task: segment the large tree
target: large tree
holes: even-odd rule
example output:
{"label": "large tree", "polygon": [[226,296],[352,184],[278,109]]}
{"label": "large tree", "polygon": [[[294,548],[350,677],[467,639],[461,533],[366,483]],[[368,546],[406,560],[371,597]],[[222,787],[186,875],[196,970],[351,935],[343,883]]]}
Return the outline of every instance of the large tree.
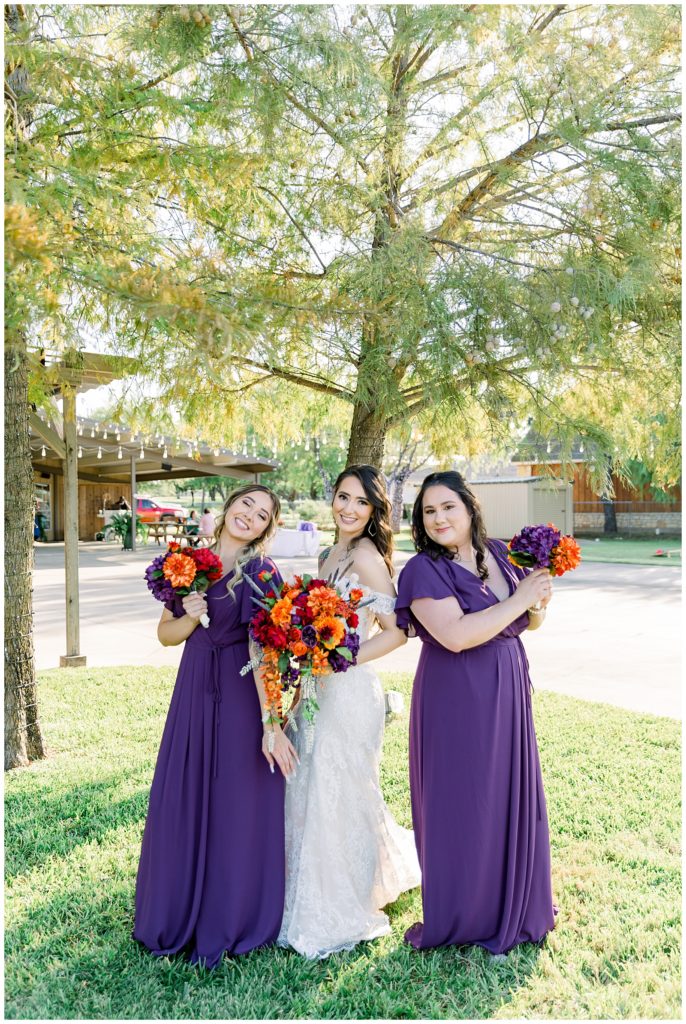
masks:
{"label": "large tree", "polygon": [[[165,394],[180,400],[179,377],[193,381],[185,400],[190,414],[210,419],[213,404],[223,414],[276,379],[298,388],[308,388],[350,407],[349,460],[380,463],[388,430],[415,417],[444,446],[475,431],[505,438],[512,418],[533,414],[539,428],[565,442],[599,423],[565,411],[565,396],[584,385],[604,411],[616,401],[617,388],[671,366],[678,347],[678,115],[679,11],[675,6],[594,6],[489,5],[339,7],[287,5],[211,7],[211,25],[198,11],[170,6],[133,14],[132,45],[151,62],[183,65],[184,71],[159,87],[170,100],[151,143],[161,172],[157,206],[169,233],[172,276],[160,266],[148,283],[156,315],[147,320],[144,345],[159,352],[155,373]],[[602,442],[627,456],[622,432]],[[174,274],[188,291],[174,292]]]}

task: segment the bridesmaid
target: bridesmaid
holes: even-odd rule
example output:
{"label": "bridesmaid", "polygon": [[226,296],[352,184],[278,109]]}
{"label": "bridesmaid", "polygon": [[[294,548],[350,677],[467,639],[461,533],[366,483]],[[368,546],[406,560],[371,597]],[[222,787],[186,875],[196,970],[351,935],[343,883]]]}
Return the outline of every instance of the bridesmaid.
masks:
{"label": "bridesmaid", "polygon": [[423,644],[414,683],[410,727],[410,776],[413,824],[422,874],[423,923],[413,924],[404,938],[417,949],[448,945],[477,944],[498,955],[521,942],[541,940],[554,925],[547,815],[531,708],[528,663],[519,633],[540,627],[553,591],[547,570],[528,572],[508,563],[505,543],[487,538],[477,499],[457,472],[438,472],[425,478],[414,505],[412,527],[417,552],[400,573],[396,611],[400,628],[414,627]]}
{"label": "bridesmaid", "polygon": [[[257,672],[255,682],[239,671],[250,659],[247,624],[254,611],[253,590],[243,577],[249,575],[263,591],[269,587],[259,579],[263,568],[279,575],[273,563],[264,556],[264,545],[274,532],[280,509],[279,498],[264,485],[247,484],[230,493],[216,525],[214,550],[220,556],[225,575],[209,587],[206,596],[194,593],[166,604],[157,631],[164,646],[185,644],[153,778],[137,879],[134,937],[158,956],[186,951],[192,960],[213,969],[225,953],[240,954],[275,941],[280,928],[284,897],[284,780],[296,765],[293,748],[278,726],[260,724],[265,693]],[[207,630],[198,623],[205,610],[211,621]]]}

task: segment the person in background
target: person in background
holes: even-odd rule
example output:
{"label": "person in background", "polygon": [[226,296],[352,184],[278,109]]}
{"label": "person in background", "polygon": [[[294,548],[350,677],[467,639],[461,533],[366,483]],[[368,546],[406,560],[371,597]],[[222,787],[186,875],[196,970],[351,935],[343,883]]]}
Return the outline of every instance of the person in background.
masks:
{"label": "person in background", "polygon": [[196,547],[198,543],[198,538],[200,526],[198,515],[196,509],[191,509],[184,531],[190,546]]}
{"label": "person in background", "polygon": [[215,529],[215,519],[213,514],[210,509],[206,507],[203,509],[203,513],[199,521],[199,537],[213,537]]}

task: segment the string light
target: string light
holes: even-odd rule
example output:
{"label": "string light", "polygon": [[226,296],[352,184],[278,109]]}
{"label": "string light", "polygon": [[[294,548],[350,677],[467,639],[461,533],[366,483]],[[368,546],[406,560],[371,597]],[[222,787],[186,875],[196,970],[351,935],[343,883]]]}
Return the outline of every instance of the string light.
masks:
{"label": "string light", "polygon": [[78,433],[81,437],[83,433],[83,426],[82,422],[77,420],[77,425]]}
{"label": "string light", "polygon": [[142,459],[145,457],[145,453],[144,448],[142,443],[141,441],[141,445],[139,454],[139,458]]}
{"label": "string light", "polygon": [[309,436],[307,436],[305,444],[304,449],[307,452],[311,451],[310,450],[310,440]]}
{"label": "string light", "polygon": [[103,439],[107,439],[108,435],[108,433],[106,427],[103,431]]}
{"label": "string light", "polygon": [[91,427],[91,435],[90,435],[93,439],[95,436],[95,428],[93,427]]}
{"label": "string light", "polygon": [[83,453],[82,448],[83,447],[79,446],[77,456],[78,458],[82,458]]}
{"label": "string light", "polygon": [[123,457],[122,447],[120,446],[119,445],[117,456],[118,459],[122,459]]}
{"label": "string light", "polygon": [[116,440],[119,441],[120,441],[121,437],[120,431],[118,430],[116,434]]}
{"label": "string light", "polygon": [[102,459],[102,449],[99,445],[97,453],[97,457],[98,459]]}
{"label": "string light", "polygon": [[46,456],[46,449],[45,445],[42,445],[41,450],[41,456],[44,457]]}
{"label": "string light", "polygon": [[164,447],[163,456],[161,456],[165,459],[169,458],[168,457],[168,451],[166,446]]}

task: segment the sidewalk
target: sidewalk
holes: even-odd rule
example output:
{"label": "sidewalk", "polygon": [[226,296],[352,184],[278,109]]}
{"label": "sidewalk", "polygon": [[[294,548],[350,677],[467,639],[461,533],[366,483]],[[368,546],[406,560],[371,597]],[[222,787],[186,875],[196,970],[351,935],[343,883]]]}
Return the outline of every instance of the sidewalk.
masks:
{"label": "sidewalk", "polygon": [[[652,566],[582,563],[579,569],[554,582],[555,596],[545,624],[539,631],[523,634],[535,689],[549,689],[580,698],[605,702],[632,710],[681,718],[680,661],[680,573],[678,567],[663,564]],[[87,655],[87,666],[126,665],[178,666],[182,648],[163,648],[155,638],[161,607],[148,592],[143,576],[144,568],[161,549],[153,544],[135,552],[122,551],[117,544],[81,543],[80,552],[81,653]],[[36,545],[34,583],[34,615],[36,662],[39,670],[58,667],[60,654],[65,653],[63,544]],[[376,671],[414,672],[420,649],[419,640],[409,640],[406,646],[375,662]],[[283,575],[316,570],[315,558],[279,559]],[[395,559],[398,571],[412,555],[401,551]]]}

